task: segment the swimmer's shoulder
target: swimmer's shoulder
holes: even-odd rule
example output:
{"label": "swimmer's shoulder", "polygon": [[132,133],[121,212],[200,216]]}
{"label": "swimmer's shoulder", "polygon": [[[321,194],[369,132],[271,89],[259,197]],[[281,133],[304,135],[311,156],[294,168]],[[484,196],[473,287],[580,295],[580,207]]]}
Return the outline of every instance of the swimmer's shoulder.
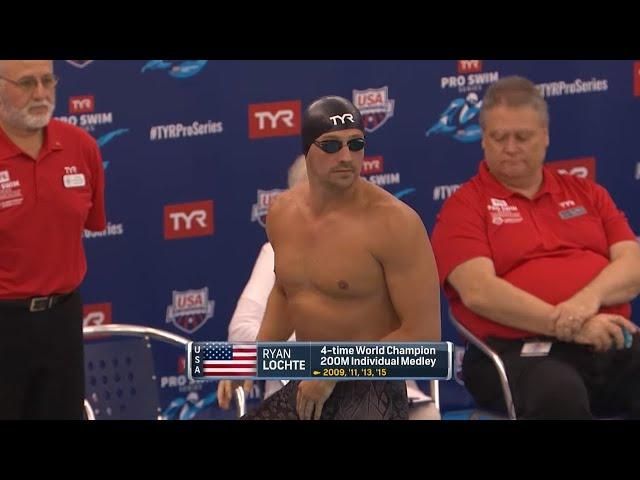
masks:
{"label": "swimmer's shoulder", "polygon": [[386,232],[390,233],[394,232],[401,233],[425,227],[418,213],[410,206],[390,193],[375,184],[367,183],[365,194],[367,199],[365,211],[366,210],[373,226],[381,232]]}

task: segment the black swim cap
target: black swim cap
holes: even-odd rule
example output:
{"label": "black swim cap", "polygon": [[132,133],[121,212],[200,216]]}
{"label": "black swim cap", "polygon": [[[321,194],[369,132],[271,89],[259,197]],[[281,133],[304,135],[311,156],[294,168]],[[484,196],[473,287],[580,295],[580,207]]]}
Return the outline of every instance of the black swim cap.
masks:
{"label": "black swim cap", "polygon": [[319,136],[330,131],[336,131],[355,128],[360,130],[364,133],[364,124],[359,110],[348,100],[342,97],[336,96],[325,96],[311,103],[306,109],[303,115],[302,122],[302,150],[305,156],[306,156],[311,145]]}

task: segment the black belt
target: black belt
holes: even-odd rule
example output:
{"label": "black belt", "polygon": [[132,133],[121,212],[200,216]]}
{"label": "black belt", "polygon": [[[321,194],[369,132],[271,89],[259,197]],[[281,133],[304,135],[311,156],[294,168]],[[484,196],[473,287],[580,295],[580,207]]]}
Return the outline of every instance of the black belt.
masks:
{"label": "black belt", "polygon": [[9,300],[0,299],[0,308],[5,307],[9,307],[24,308],[31,312],[38,312],[47,310],[63,302],[71,296],[74,292],[63,294],[54,294],[49,296],[35,297],[27,299],[7,299]]}

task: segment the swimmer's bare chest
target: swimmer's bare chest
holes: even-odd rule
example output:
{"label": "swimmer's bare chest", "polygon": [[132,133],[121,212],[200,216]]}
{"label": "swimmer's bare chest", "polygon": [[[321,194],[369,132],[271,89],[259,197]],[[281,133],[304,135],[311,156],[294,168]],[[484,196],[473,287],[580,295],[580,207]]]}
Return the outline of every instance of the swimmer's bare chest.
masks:
{"label": "swimmer's bare chest", "polygon": [[385,289],[383,270],[380,263],[371,252],[373,241],[367,237],[365,224],[350,224],[346,221],[335,221],[317,226],[296,228],[294,233],[279,241],[276,248],[275,264],[277,277],[289,296],[305,291],[312,291],[318,294],[337,299],[361,299],[376,295],[381,289]]}
{"label": "swimmer's bare chest", "polygon": [[335,217],[322,222],[291,221],[287,224],[286,235],[279,235],[274,245],[276,278],[285,291],[289,313],[299,340],[304,341],[342,340],[363,341],[377,340],[396,328],[399,321],[391,302],[385,279],[383,266],[374,253],[379,251],[379,235],[367,220],[361,216]]}

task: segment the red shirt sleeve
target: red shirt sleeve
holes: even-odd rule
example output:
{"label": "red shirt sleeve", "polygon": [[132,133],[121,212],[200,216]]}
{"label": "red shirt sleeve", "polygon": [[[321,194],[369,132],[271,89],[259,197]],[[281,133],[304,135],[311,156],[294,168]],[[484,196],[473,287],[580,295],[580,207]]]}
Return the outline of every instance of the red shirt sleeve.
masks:
{"label": "red shirt sleeve", "polygon": [[624,213],[618,209],[610,195],[606,189],[600,185],[590,182],[591,188],[591,193],[595,207],[601,218],[609,246],[621,241],[632,240],[636,241],[636,236],[632,230]]}
{"label": "red shirt sleeve", "polygon": [[447,200],[438,214],[433,231],[431,240],[437,265],[441,285],[444,286],[448,276],[454,268],[468,260],[478,257],[485,257],[492,258],[492,252],[487,238],[486,217],[483,210],[484,204],[480,197],[476,198],[467,191],[458,190],[454,195]]}

